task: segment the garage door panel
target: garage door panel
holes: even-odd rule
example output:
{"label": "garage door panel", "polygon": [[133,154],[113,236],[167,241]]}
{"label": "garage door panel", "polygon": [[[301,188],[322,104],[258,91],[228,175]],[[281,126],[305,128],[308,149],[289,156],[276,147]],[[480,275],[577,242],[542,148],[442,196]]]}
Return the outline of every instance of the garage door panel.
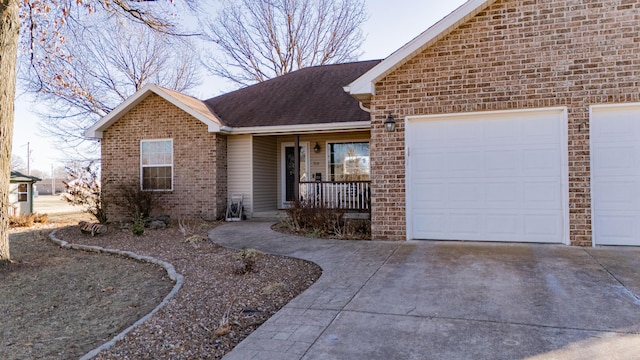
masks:
{"label": "garage door panel", "polygon": [[517,208],[519,202],[519,195],[521,192],[521,186],[512,182],[488,182],[485,187],[485,199],[487,208],[492,209],[506,208],[510,209]]}
{"label": "garage door panel", "polygon": [[498,214],[488,214],[486,217],[486,232],[493,235],[491,236],[497,240],[509,241],[509,239],[519,238],[522,237],[520,233],[522,228],[522,216],[506,213],[502,213]]}
{"label": "garage door panel", "polygon": [[598,232],[598,244],[603,245],[640,245],[636,237],[638,231],[637,227],[640,222],[640,216],[619,211],[602,211],[598,216],[595,226]]}
{"label": "garage door panel", "polygon": [[[521,121],[523,133],[522,142],[524,144],[536,144],[534,145],[551,144],[556,145],[562,142],[562,133],[558,131],[558,118],[553,114],[537,115],[539,114],[527,114],[517,120]],[[532,117],[536,119],[533,121],[529,121]]]}
{"label": "garage door panel", "polygon": [[478,172],[483,167],[483,154],[471,151],[465,152],[453,152],[446,155],[446,171],[445,175],[449,176],[453,174],[472,176]]}
{"label": "garage door panel", "polygon": [[448,214],[440,212],[417,209],[414,214],[415,220],[414,229],[422,238],[429,239],[443,239],[449,227],[448,224]]}
{"label": "garage door panel", "polygon": [[499,241],[508,241],[552,243],[557,242],[555,233],[562,230],[562,223],[557,219],[562,217],[557,213],[552,215],[535,213],[517,214],[490,211],[482,214],[461,211],[454,211],[447,214],[429,211],[419,213],[417,217],[418,221],[416,228],[417,238],[435,240]]}
{"label": "garage door panel", "polygon": [[511,173],[515,171],[520,171],[522,161],[520,153],[507,149],[488,151],[484,153],[486,170],[491,174],[498,176],[507,172]]}
{"label": "garage door panel", "polygon": [[562,166],[561,161],[558,157],[559,147],[547,148],[536,150],[525,150],[523,153],[523,175],[528,176],[557,176]]}
{"label": "garage door panel", "polygon": [[[411,120],[407,127],[407,144],[410,148],[409,163],[408,194],[411,198],[411,232],[413,238],[447,240],[562,242],[564,238],[563,193],[562,179],[564,168],[562,150],[566,151],[566,143],[562,142],[562,129],[566,121],[561,110],[539,113],[532,112],[491,115],[475,114],[460,118],[448,117]],[[443,137],[430,136],[439,132]]]}
{"label": "garage door panel", "polygon": [[420,208],[420,206],[429,203],[434,204],[438,204],[438,206],[445,206],[444,200],[446,199],[447,188],[447,184],[441,182],[439,183],[418,183],[417,186],[422,190],[415,193],[416,204],[421,204],[416,208]]}
{"label": "garage door panel", "polygon": [[562,187],[557,181],[545,180],[540,180],[538,181],[528,181],[524,182],[523,187],[524,202],[527,206],[528,209],[553,209],[560,210],[562,205],[558,203],[558,199],[562,197]]}
{"label": "garage door panel", "polygon": [[414,156],[415,161],[413,161],[412,165],[416,173],[424,174],[424,178],[432,178],[438,176],[446,169],[446,161],[445,154],[440,152],[427,152],[423,151],[421,152],[414,152],[413,156]]}
{"label": "garage door panel", "polygon": [[602,142],[615,144],[616,142],[625,141],[635,142],[640,136],[640,113],[637,108],[633,107],[621,108],[597,109],[593,110],[593,116],[591,124],[591,132],[596,136],[592,139],[594,144]]}
{"label": "garage door panel", "polygon": [[604,145],[594,146],[593,153],[595,163],[598,167],[599,175],[610,177],[608,176],[631,175],[640,175],[640,157],[638,153],[640,149],[636,144],[620,145],[618,141],[616,145]]}
{"label": "garage door panel", "polygon": [[599,245],[627,245],[640,246],[640,104],[628,106],[623,105],[616,107],[592,107],[591,127],[591,166],[592,174],[591,181],[594,242]]}
{"label": "garage door panel", "polygon": [[627,179],[614,178],[612,179],[603,179],[594,185],[594,193],[598,195],[596,201],[599,210],[620,210],[631,211],[640,208],[640,202],[638,198],[638,186],[640,186],[640,181],[635,179]]}
{"label": "garage door panel", "polygon": [[476,182],[465,182],[461,183],[449,183],[447,191],[448,195],[447,198],[451,201],[451,208],[477,207],[481,205],[482,201],[482,185]]}
{"label": "garage door panel", "polygon": [[528,237],[551,237],[559,231],[561,227],[561,221],[558,213],[553,213],[549,214],[530,214],[526,215],[524,220],[525,224],[525,231]]}
{"label": "garage door panel", "polygon": [[474,121],[462,120],[456,122],[446,123],[444,124],[445,128],[444,134],[446,139],[466,146],[481,144],[483,140],[483,124]]}

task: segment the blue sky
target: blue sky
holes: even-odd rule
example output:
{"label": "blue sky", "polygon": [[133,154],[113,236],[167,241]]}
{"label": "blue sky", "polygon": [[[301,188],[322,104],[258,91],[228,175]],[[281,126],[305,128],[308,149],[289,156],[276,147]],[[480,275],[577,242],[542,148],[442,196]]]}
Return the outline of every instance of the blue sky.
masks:
{"label": "blue sky", "polygon": [[[363,53],[361,60],[376,59],[383,59],[405,44],[465,2],[465,0],[438,1],[432,0],[366,0],[369,17],[362,30],[367,37],[362,47]],[[34,105],[27,95],[20,95],[17,100],[14,126],[13,153],[26,160],[27,154],[27,143],[30,143],[32,169],[50,170],[52,165],[57,166],[64,158],[64,154],[56,150],[50,139],[39,134],[38,129],[38,117],[29,111]],[[214,96],[227,90],[231,87],[223,81],[212,79],[205,81],[206,87],[199,88],[196,92],[204,98]],[[17,94],[22,94],[19,88]]]}

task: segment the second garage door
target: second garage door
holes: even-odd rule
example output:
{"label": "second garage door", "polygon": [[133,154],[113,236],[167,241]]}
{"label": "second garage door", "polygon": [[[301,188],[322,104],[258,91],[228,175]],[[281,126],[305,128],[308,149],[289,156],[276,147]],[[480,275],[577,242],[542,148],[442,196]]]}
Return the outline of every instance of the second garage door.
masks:
{"label": "second garage door", "polygon": [[593,230],[594,244],[599,245],[627,245],[640,246],[640,104],[629,104],[612,106],[593,106],[591,113],[591,151]]}
{"label": "second garage door", "polygon": [[439,116],[409,117],[406,125],[407,159],[407,237],[413,239],[531,242],[564,243],[567,237],[568,192],[566,183],[567,169],[566,111],[561,108]]}

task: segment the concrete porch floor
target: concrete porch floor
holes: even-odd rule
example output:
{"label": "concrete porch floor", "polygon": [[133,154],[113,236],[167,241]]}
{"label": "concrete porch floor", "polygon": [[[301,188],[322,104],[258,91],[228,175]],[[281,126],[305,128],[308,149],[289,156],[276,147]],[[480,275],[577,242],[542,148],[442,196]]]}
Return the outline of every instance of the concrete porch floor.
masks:
{"label": "concrete porch floor", "polygon": [[269,222],[248,221],[223,225],[210,232],[210,240],[235,248],[249,247],[270,253],[291,256],[315,262],[323,268],[323,276],[306,291],[288,304],[228,354],[225,359],[578,359],[640,359],[640,248],[579,248],[555,245],[448,242],[379,242],[323,240],[290,236],[271,231]]}

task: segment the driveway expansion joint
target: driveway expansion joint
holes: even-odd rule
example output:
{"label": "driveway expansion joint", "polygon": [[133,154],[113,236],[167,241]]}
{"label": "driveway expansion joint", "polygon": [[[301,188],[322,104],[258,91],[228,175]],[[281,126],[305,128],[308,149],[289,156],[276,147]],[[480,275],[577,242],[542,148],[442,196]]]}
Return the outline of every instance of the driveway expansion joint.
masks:
{"label": "driveway expansion joint", "polygon": [[346,313],[372,315],[393,316],[408,318],[432,320],[463,321],[478,323],[519,326],[537,328],[579,331],[609,333],[629,335],[640,335],[640,331],[624,331],[608,329],[585,328],[558,326],[552,325],[536,324],[517,322],[500,321],[484,319],[479,319],[459,317],[452,317],[432,315],[415,315],[395,313],[378,312],[372,311],[350,310],[341,310],[341,313]]}
{"label": "driveway expansion joint", "polygon": [[636,305],[640,305],[640,297],[627,286],[619,277],[614,274],[603,264],[586,249],[583,249],[592,260],[594,261],[617,282],[618,282],[628,296],[631,297]]}

